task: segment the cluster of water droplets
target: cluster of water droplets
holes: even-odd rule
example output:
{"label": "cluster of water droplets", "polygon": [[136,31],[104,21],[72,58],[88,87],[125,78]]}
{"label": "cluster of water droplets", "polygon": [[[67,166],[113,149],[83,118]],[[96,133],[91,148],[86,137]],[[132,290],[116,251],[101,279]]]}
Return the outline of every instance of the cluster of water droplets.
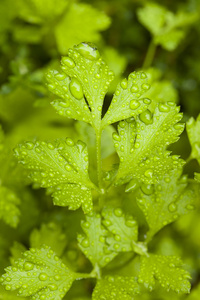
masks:
{"label": "cluster of water droplets", "polygon": [[113,251],[120,252],[124,252],[131,251],[133,250],[132,245],[132,241],[137,241],[138,237],[138,226],[136,221],[135,221],[131,215],[127,215],[125,216],[121,208],[105,208],[102,213],[103,218],[104,218],[102,222],[105,227],[109,230],[110,234],[108,238],[107,237],[107,242],[109,245],[109,249]]}
{"label": "cluster of water droplets", "polygon": [[1,281],[5,287],[6,290],[18,290],[18,295],[23,296],[32,296],[32,299],[39,299],[43,300],[50,299],[62,299],[70,287],[74,279],[74,274],[67,268],[49,246],[45,246],[41,249],[37,249],[31,248],[30,250],[23,253],[24,258],[18,259],[13,267],[6,268],[6,273],[1,277]]}
{"label": "cluster of water droplets", "polygon": [[86,186],[78,184],[68,184],[64,183],[66,184],[59,185],[56,187],[53,193],[53,201],[55,205],[62,206],[69,206],[70,211],[71,210],[75,210],[82,206],[84,213],[88,213],[92,211],[93,207],[92,196],[91,189],[88,189]]}
{"label": "cluster of water droplets", "polygon": [[130,118],[124,121],[121,121],[118,126],[118,134],[114,132],[113,136],[114,144],[120,159],[120,166],[118,176],[122,181],[123,175],[126,179],[120,183],[129,182],[132,175],[139,180],[148,184],[154,183],[170,171],[182,167],[183,162],[178,155],[170,156],[170,152],[165,149],[168,145],[177,141],[184,128],[184,124],[178,123],[182,117],[182,114],[178,114],[179,108],[172,102],[168,102],[164,104],[160,102],[153,113],[148,109],[139,114],[136,118]]}
{"label": "cluster of water droplets", "polygon": [[108,249],[108,246],[106,242],[106,238],[108,233],[104,226],[103,227],[101,216],[100,214],[91,213],[86,215],[86,221],[82,221],[81,225],[85,234],[85,235],[78,234],[78,238],[79,246],[82,251],[85,255],[91,262],[95,267],[96,262],[101,267],[103,267],[111,261],[117,254],[114,252]]}
{"label": "cluster of water droplets", "polygon": [[191,278],[188,272],[181,268],[183,264],[179,258],[175,256],[151,255],[148,257],[142,257],[142,262],[140,267],[140,271],[139,278],[138,282],[144,284],[151,292],[155,286],[155,280],[157,280],[163,288],[167,290],[167,291],[172,290],[178,293],[188,293],[190,289],[190,282],[187,280]]}
{"label": "cluster of water droplets", "polygon": [[139,206],[143,212],[149,225],[151,234],[154,234],[164,226],[178,219],[179,216],[187,213],[194,209],[192,202],[193,197],[193,193],[191,189],[187,187],[187,176],[183,176],[179,180],[180,171],[176,171],[169,175],[165,175],[164,178],[154,185],[146,185],[142,184],[141,189],[142,193],[140,197],[137,198],[137,202]]}
{"label": "cluster of water droplets", "polygon": [[107,275],[99,282],[97,284],[93,293],[93,296],[94,300],[114,300],[119,299],[130,300],[134,299],[135,295],[139,294],[139,288],[135,278],[131,277],[123,276],[115,276]]}
{"label": "cluster of water droplets", "polygon": [[118,85],[114,95],[110,106],[103,120],[103,124],[110,124],[118,121],[124,119],[126,119],[132,116],[136,116],[146,110],[151,102],[151,100],[142,96],[144,93],[149,90],[150,86],[148,83],[147,76],[144,72],[134,72],[129,75],[128,80],[126,78],[121,81]]}

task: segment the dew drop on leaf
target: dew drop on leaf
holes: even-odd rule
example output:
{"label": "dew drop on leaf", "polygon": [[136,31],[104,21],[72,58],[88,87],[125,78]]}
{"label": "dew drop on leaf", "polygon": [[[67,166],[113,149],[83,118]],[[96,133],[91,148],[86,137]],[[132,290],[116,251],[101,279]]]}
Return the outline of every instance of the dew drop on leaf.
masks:
{"label": "dew drop on leaf", "polygon": [[61,59],[62,64],[63,64],[70,68],[74,68],[75,67],[75,63],[71,58],[67,57],[62,57],[62,61]]}
{"label": "dew drop on leaf", "polygon": [[134,110],[138,108],[140,105],[139,101],[135,100],[131,100],[130,103],[130,109]]}
{"label": "dew drop on leaf", "polygon": [[80,43],[79,45],[75,46],[75,49],[84,57],[89,60],[97,60],[100,56],[99,52],[95,45],[87,43]]}
{"label": "dew drop on leaf", "polygon": [[151,111],[147,109],[147,110],[140,114],[139,117],[141,121],[147,125],[152,124],[153,122],[152,113],[150,112]]}
{"label": "dew drop on leaf", "polygon": [[73,97],[79,100],[83,98],[83,92],[82,87],[80,83],[76,78],[72,78],[70,83],[69,84],[69,88],[71,93]]}
{"label": "dew drop on leaf", "polygon": [[160,112],[169,112],[170,110],[169,106],[165,105],[167,104],[159,103],[158,107]]}

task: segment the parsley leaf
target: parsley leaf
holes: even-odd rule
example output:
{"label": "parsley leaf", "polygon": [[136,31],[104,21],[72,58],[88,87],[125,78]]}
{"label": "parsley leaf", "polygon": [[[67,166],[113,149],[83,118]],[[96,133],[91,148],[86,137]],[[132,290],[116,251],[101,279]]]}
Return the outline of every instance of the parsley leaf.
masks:
{"label": "parsley leaf", "polygon": [[80,141],[74,143],[72,139],[68,138],[65,140],[57,140],[53,143],[40,142],[38,141],[34,143],[30,142],[25,142],[24,144],[20,144],[15,150],[15,155],[19,161],[23,164],[25,168],[29,170],[31,178],[39,187],[50,188],[53,193],[54,201],[56,205],[64,206],[69,205],[69,209],[76,209],[82,205],[84,212],[92,211],[91,189],[95,188],[94,184],[90,181],[88,174],[88,155],[86,145]]}
{"label": "parsley leaf", "polygon": [[61,300],[70,288],[73,282],[76,278],[76,274],[69,270],[55,254],[51,248],[47,246],[42,247],[44,248],[38,249],[33,248],[23,253],[23,258],[15,261],[14,267],[7,267],[5,270],[6,272],[1,278],[2,283],[7,291],[11,291],[18,290],[18,295],[28,297],[30,295],[32,300],[41,299],[46,299],[46,297],[51,300]]}
{"label": "parsley leaf", "polygon": [[183,166],[183,161],[176,155],[170,157],[170,152],[166,150],[167,146],[177,141],[184,128],[183,124],[177,124],[183,116],[179,112],[179,108],[172,102],[167,102],[166,104],[160,103],[156,108],[154,113],[152,114],[148,109],[142,113],[135,119],[130,119],[120,122],[118,128],[118,133],[113,133],[113,138],[116,149],[120,159],[120,163],[118,173],[115,180],[115,184],[122,184],[130,181],[131,179],[136,178],[148,184],[155,183],[166,174]]}
{"label": "parsley leaf", "polygon": [[68,9],[64,15],[55,27],[54,31],[57,44],[59,52],[63,55],[67,55],[66,54],[69,48],[81,42],[86,40],[95,42],[99,41],[101,37],[99,31],[102,31],[108,28],[110,24],[110,18],[103,12],[94,8],[94,7],[88,4],[84,3],[71,3]]}
{"label": "parsley leaf", "polygon": [[36,228],[31,232],[30,239],[30,244],[31,248],[40,248],[44,244],[51,247],[52,250],[59,256],[61,256],[67,244],[67,237],[62,230],[60,226],[55,223],[52,222],[47,224],[42,224],[40,229],[36,229]]}
{"label": "parsley leaf", "polygon": [[139,294],[139,286],[137,282],[134,277],[114,276],[106,276],[102,279],[98,281],[96,286],[93,292],[92,297],[93,300],[97,300],[101,299],[108,300],[113,300],[117,299],[124,300],[130,300],[134,299],[134,295]]}
{"label": "parsley leaf", "polygon": [[80,248],[85,255],[91,262],[93,266],[98,265],[101,267],[103,267],[109,263],[117,254],[115,252],[108,250],[108,246],[106,242],[106,238],[108,235],[108,231],[102,226],[101,222],[101,218],[100,214],[92,213],[90,215],[86,215],[86,221],[82,221],[81,225],[85,234],[84,235],[80,234],[78,236],[78,243]]}
{"label": "parsley leaf", "polygon": [[169,51],[175,50],[185,36],[187,27],[192,24],[196,21],[198,17],[198,13],[188,13],[181,11],[175,14],[165,8],[165,7],[153,2],[147,2],[143,8],[139,8],[137,12],[139,20],[151,33],[153,35],[153,39],[155,44],[159,44],[165,49]]}
{"label": "parsley leaf", "polygon": [[119,208],[111,209],[113,208],[105,208],[102,213],[102,215],[104,218],[103,223],[105,227],[109,230],[111,236],[110,236],[105,240],[108,242],[109,246],[109,250],[120,252],[133,251],[134,249],[135,242],[137,242],[138,236],[138,227],[137,222],[132,218],[134,217],[130,216],[125,217],[122,210]]}
{"label": "parsley leaf", "polygon": [[189,212],[194,209],[193,202],[195,197],[195,193],[194,189],[192,185],[188,185],[186,176],[182,176],[180,179],[180,171],[174,171],[171,175],[167,175],[160,181],[153,186],[143,184],[141,188],[143,192],[137,199],[138,206],[140,207],[144,214],[146,219],[149,226],[148,238],[151,239],[152,236],[162,228],[173,221],[177,220],[178,216],[183,215]]}
{"label": "parsley leaf", "polygon": [[102,128],[105,128],[109,124],[128,118],[132,116],[134,117],[146,110],[148,106],[151,102],[151,100],[142,95],[146,92],[146,91],[150,89],[150,85],[148,84],[147,75],[143,72],[134,72],[129,75],[128,80],[126,78],[121,81],[118,85],[110,106],[104,117],[102,121]]}
{"label": "parsley leaf", "polygon": [[141,264],[138,282],[143,283],[150,291],[154,288],[157,280],[161,286],[167,290],[167,291],[172,290],[178,293],[189,293],[191,285],[188,279],[191,278],[188,272],[181,268],[183,264],[180,258],[175,256],[171,256],[155,255],[151,254],[148,256],[141,256]]}
{"label": "parsley leaf", "polygon": [[[104,97],[108,89],[110,84],[114,77],[113,72],[109,70],[107,66],[100,56],[99,52],[95,46],[86,43],[82,43],[68,50],[68,56],[62,58],[62,69],[65,74],[70,77],[70,80],[64,75],[56,72],[52,73],[52,72],[47,75],[47,80],[50,79],[49,89],[54,93],[62,98],[61,100],[54,100],[53,105],[60,114],[67,117],[74,117],[80,120],[86,121],[92,125],[94,129],[99,131],[101,128],[101,116]],[[58,84],[57,78],[53,77],[52,74],[60,76],[60,80]],[[65,91],[61,90],[61,86]]]}

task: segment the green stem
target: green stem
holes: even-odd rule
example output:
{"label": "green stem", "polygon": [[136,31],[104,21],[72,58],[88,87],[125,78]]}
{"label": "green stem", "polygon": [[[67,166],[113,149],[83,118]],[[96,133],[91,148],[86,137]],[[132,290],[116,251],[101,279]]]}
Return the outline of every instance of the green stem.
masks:
{"label": "green stem", "polygon": [[102,179],[102,169],[101,152],[101,137],[102,131],[100,130],[98,131],[96,131],[96,147],[97,163],[97,175],[99,188],[102,194],[104,194],[103,184]]}
{"label": "green stem", "polygon": [[152,64],[155,54],[156,48],[156,46],[153,40],[154,39],[152,39],[149,45],[147,52],[142,68],[144,69],[149,68]]}

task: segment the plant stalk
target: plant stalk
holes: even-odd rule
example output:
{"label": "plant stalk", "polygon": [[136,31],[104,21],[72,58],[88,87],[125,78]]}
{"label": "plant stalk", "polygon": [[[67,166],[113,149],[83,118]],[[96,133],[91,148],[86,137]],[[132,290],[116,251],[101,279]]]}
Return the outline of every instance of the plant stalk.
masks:
{"label": "plant stalk", "polygon": [[145,69],[149,68],[152,64],[155,54],[156,48],[156,46],[153,40],[154,39],[152,39],[149,45],[147,52],[142,68]]}

